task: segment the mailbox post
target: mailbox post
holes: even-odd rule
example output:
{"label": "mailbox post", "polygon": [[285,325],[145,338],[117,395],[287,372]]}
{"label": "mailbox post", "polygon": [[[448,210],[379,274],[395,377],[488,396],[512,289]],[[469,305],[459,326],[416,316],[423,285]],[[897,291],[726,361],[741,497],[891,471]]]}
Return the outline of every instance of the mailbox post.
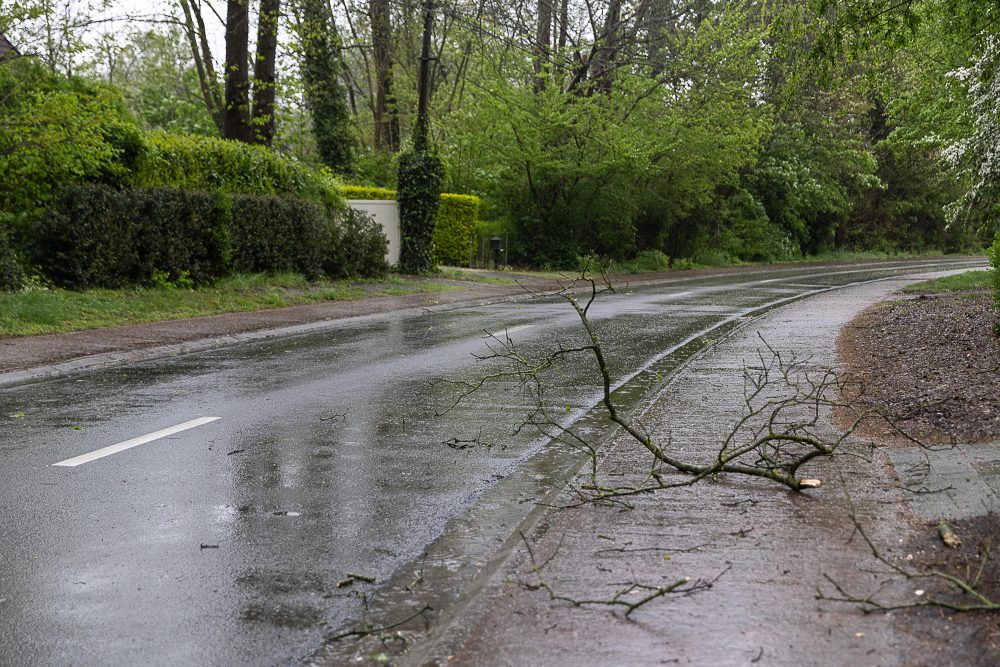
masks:
{"label": "mailbox post", "polygon": [[502,250],[501,243],[501,239],[498,237],[492,237],[490,240],[491,249],[493,253],[494,263],[494,269],[497,270],[499,269],[499,257]]}

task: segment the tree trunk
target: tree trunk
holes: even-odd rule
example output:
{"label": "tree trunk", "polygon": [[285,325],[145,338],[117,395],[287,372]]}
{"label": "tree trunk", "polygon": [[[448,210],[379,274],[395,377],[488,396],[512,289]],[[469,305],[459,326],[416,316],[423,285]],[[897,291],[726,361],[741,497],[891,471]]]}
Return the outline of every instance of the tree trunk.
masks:
{"label": "tree trunk", "polygon": [[376,95],[374,113],[374,137],[376,149],[396,153],[399,149],[399,124],[395,98],[392,92],[393,83],[390,14],[389,0],[370,0],[369,11],[372,34],[373,56],[376,73]]}
{"label": "tree trunk", "polygon": [[261,0],[258,18],[258,30],[253,85],[253,105],[251,123],[254,132],[253,137],[256,142],[271,147],[275,131],[275,72],[278,22],[281,0]]}
{"label": "tree trunk", "polygon": [[545,87],[545,80],[544,71],[549,60],[552,28],[552,0],[538,0],[537,9],[537,18],[536,35],[534,47],[535,92],[540,93]]}
{"label": "tree trunk", "polygon": [[225,39],[226,45],[225,80],[225,106],[223,114],[223,137],[250,143],[254,138],[250,122],[248,44],[249,37],[248,0],[228,0]]}
{"label": "tree trunk", "polygon": [[415,151],[422,152],[426,148],[423,144],[428,140],[429,132],[430,64],[431,36],[433,25],[433,0],[424,0],[423,12],[424,18],[422,41],[422,48],[419,72],[418,89],[417,131],[415,139]]}
{"label": "tree trunk", "polygon": [[213,59],[205,36],[204,25],[199,6],[193,5],[187,0],[180,0],[180,4],[184,14],[184,25],[195,66],[204,103],[221,136],[222,133],[222,115],[223,103],[219,93],[216,75],[214,71]]}
{"label": "tree trunk", "polygon": [[606,17],[603,33],[600,37],[601,45],[596,54],[596,60],[593,70],[593,77],[597,83],[596,90],[604,94],[610,94],[613,87],[615,62],[620,46],[621,16],[622,0],[611,0]]}

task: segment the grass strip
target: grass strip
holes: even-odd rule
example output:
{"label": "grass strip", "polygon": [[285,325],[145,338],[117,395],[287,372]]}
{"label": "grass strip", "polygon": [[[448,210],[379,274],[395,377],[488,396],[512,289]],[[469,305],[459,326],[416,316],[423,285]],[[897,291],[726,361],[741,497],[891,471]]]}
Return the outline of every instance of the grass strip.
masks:
{"label": "grass strip", "polygon": [[375,280],[349,280],[310,282],[296,274],[274,275],[238,275],[223,279],[210,286],[187,289],[169,285],[115,289],[96,289],[73,291],[54,288],[36,288],[12,293],[0,292],[0,338],[65,332],[237,312],[244,312],[331,301],[354,301],[365,298],[460,290],[464,286],[433,280],[414,280],[398,276]]}

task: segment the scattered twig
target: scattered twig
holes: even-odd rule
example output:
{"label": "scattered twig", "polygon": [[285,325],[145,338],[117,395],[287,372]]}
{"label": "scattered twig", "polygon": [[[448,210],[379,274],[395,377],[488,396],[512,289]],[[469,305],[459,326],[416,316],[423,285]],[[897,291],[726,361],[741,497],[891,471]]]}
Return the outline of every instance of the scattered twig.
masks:
{"label": "scattered twig", "polygon": [[337,581],[335,585],[338,589],[351,585],[356,582],[375,583],[376,579],[373,577],[351,573],[347,573],[344,578]]}
{"label": "scattered twig", "polygon": [[563,535],[550,556],[539,564],[527,538],[521,532],[521,537],[527,551],[534,581],[518,583],[528,590],[544,590],[552,601],[560,601],[569,603],[576,607],[591,606],[606,606],[623,608],[625,618],[629,618],[633,612],[655,600],[671,594],[686,595],[708,589],[728,570],[730,566],[711,581],[698,580],[694,582],[685,577],[666,585],[656,586],[633,581],[615,584],[619,588],[607,599],[579,599],[556,593],[549,583],[542,577],[542,571],[554,559],[562,544]]}
{"label": "scattered twig", "polygon": [[850,594],[839,582],[826,574],[822,575],[833,587],[837,594],[831,595],[817,589],[816,599],[857,604],[864,613],[880,612],[923,607],[938,607],[957,612],[987,611],[992,612],[1000,611],[1000,603],[983,594],[978,588],[990,557],[991,540],[987,540],[978,561],[969,565],[966,577],[961,577],[936,569],[919,569],[903,566],[885,556],[877,547],[865,531],[856,516],[851,514],[855,535],[860,535],[875,560],[887,568],[886,573],[901,580],[925,582],[938,588],[936,592],[923,589],[913,591],[917,601],[894,602],[880,598],[881,589],[865,596]]}

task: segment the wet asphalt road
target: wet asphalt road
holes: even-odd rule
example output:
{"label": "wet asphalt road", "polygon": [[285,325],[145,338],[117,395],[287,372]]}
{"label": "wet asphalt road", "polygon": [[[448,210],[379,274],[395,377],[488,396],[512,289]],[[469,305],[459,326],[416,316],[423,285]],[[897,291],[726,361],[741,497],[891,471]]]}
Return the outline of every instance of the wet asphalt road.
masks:
{"label": "wet asphalt road", "polygon": [[[576,316],[557,298],[339,324],[323,332],[256,343],[0,390],[0,665],[202,664],[269,664],[298,662],[317,649],[325,636],[359,613],[357,592],[373,586],[360,582],[338,589],[337,582],[354,573],[382,583],[442,534],[449,520],[469,510],[481,495],[543,448],[544,442],[530,433],[510,434],[529,404],[514,387],[493,385],[441,418],[434,415],[455,400],[455,388],[427,382],[432,378],[471,379],[490,368],[472,357],[484,351],[484,331],[504,332],[528,351],[581,340]],[[597,302],[591,315],[607,345],[615,377],[636,379],[667,350],[761,307],[832,286],[909,273],[971,266],[967,259],[767,271],[632,287]],[[571,365],[548,376],[548,401],[567,408],[569,419],[587,411],[598,399],[590,367]],[[73,467],[52,464],[202,417],[216,420]],[[448,439],[477,440],[479,445],[458,450],[445,444]]]}

